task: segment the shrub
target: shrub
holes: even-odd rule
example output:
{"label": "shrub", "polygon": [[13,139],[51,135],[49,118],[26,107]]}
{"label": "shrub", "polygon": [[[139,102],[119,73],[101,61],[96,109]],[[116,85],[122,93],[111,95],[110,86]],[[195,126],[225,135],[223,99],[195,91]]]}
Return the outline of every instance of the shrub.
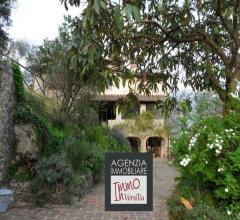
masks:
{"label": "shrub", "polygon": [[31,186],[35,201],[37,204],[41,205],[51,201],[57,203],[71,203],[71,196],[74,192],[74,174],[70,165],[65,160],[64,156],[52,155],[50,158],[44,157],[40,159],[36,166],[36,175],[31,184]]}
{"label": "shrub", "polygon": [[189,130],[185,130],[174,142],[172,148],[172,153],[175,158],[175,161],[181,172],[181,177],[180,181],[188,181],[190,185],[194,187],[199,193],[206,191],[211,191],[214,198],[219,206],[221,206],[226,212],[235,214],[240,212],[240,184],[240,123],[239,125],[240,118],[239,114],[232,113],[224,118],[219,116],[207,118],[192,126]]}
{"label": "shrub", "polygon": [[14,119],[15,123],[21,123],[19,122],[26,123],[31,123],[35,126],[37,134],[38,141],[43,145],[43,153],[46,155],[51,155],[52,153],[56,153],[61,151],[61,145],[64,143],[65,137],[62,133],[59,132],[58,133],[56,129],[52,129],[49,123],[44,117],[33,111],[33,110],[29,104],[26,104],[18,106],[14,114]]}
{"label": "shrub", "polygon": [[210,220],[231,220],[233,219],[221,210],[200,199],[194,202],[193,210],[189,210],[184,207],[180,202],[181,193],[175,191],[168,201],[169,210],[170,220],[205,220],[203,219]]}
{"label": "shrub", "polygon": [[65,112],[62,112],[58,110],[55,110],[53,114],[51,115],[51,119],[54,126],[63,129],[67,127],[69,127],[70,124],[71,126],[71,121],[72,119],[69,113]]}
{"label": "shrub", "polygon": [[113,128],[109,130],[109,132],[110,136],[114,138],[120,146],[121,145],[126,145],[130,147],[130,143],[123,133],[122,130],[116,127],[113,127]]}
{"label": "shrub", "polygon": [[105,151],[122,152],[126,152],[130,151],[130,150],[129,146],[121,144],[118,143],[115,138],[114,138],[109,134],[108,129],[100,126],[95,126],[97,127],[94,127],[86,129],[86,137],[89,142],[91,142],[98,143],[101,148]]}
{"label": "shrub", "polygon": [[104,152],[102,148],[97,144],[88,142],[84,137],[74,138],[76,137],[70,137],[66,142],[64,147],[66,154],[67,159],[72,166],[74,170],[74,171],[79,172],[83,174],[87,174],[91,173],[93,176],[95,181],[98,181],[102,173],[103,164],[104,160]]}
{"label": "shrub", "polygon": [[21,103],[25,101],[25,93],[23,81],[23,77],[19,66],[15,64],[14,63],[12,67],[13,73],[13,75],[15,87],[15,93],[16,99],[18,103]]}
{"label": "shrub", "polygon": [[109,148],[108,140],[109,140],[108,136],[107,135],[107,129],[101,126],[97,126],[93,127],[90,127],[85,130],[86,137],[87,141],[95,143],[98,143],[101,148],[105,151]]}
{"label": "shrub", "polygon": [[110,136],[109,135],[108,144],[108,151],[111,152],[130,152],[131,149],[129,145],[122,144],[118,143],[116,139]]}
{"label": "shrub", "polygon": [[33,176],[30,170],[26,168],[22,162],[23,161],[13,161],[9,167],[7,178],[8,181],[14,180],[18,182],[27,182],[32,180],[33,178]]}
{"label": "shrub", "polygon": [[82,128],[91,127],[95,126],[98,124],[99,124],[98,114],[96,110],[96,107],[94,103],[90,101],[93,95],[89,94],[89,91],[83,90],[79,95],[79,97],[74,104],[71,113],[73,117],[75,122]]}

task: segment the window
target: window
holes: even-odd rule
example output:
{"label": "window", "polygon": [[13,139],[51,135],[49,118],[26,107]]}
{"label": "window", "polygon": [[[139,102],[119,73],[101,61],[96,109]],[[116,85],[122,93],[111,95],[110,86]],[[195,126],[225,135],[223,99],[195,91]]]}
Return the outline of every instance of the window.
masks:
{"label": "window", "polygon": [[146,103],[146,111],[153,113],[156,113],[156,104],[154,103]]}
{"label": "window", "polygon": [[102,121],[112,120],[116,119],[115,104],[114,102],[103,102],[105,103],[100,103],[98,108],[99,120]]}

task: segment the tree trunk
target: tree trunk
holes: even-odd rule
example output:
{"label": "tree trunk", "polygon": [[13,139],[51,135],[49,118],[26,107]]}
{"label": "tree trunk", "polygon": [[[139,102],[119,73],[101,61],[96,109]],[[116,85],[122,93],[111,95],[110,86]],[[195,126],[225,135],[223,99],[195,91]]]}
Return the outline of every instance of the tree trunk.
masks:
{"label": "tree trunk", "polygon": [[62,112],[68,112],[68,109],[70,101],[70,97],[71,96],[68,95],[64,96],[64,97],[61,103],[60,110]]}
{"label": "tree trunk", "polygon": [[223,115],[224,117],[228,115],[231,109],[231,106],[230,101],[227,101],[223,102]]}

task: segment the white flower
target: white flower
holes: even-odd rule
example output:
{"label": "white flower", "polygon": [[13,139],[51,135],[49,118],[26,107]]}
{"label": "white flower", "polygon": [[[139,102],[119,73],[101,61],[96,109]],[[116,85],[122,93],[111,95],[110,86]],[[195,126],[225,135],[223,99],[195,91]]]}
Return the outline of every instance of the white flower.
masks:
{"label": "white flower", "polygon": [[223,166],[222,168],[218,168],[218,172],[220,172],[224,171]]}
{"label": "white flower", "polygon": [[211,149],[213,149],[214,145],[213,147],[213,144],[210,144],[209,147]]}
{"label": "white flower", "polygon": [[229,190],[228,188],[227,188],[225,188],[225,192],[227,192],[228,194]]}
{"label": "white flower", "polygon": [[189,155],[185,155],[185,158],[182,159],[182,161],[180,161],[180,165],[186,167],[189,163],[191,160],[189,157]]}
{"label": "white flower", "polygon": [[227,210],[227,215],[231,215],[233,213],[229,210]]}

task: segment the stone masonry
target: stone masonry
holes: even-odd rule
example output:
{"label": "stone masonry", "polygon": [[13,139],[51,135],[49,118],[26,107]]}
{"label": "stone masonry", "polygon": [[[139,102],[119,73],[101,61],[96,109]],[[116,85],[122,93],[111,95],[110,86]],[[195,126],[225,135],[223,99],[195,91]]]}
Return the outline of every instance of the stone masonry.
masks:
{"label": "stone masonry", "polygon": [[14,106],[14,88],[13,75],[10,66],[6,64],[0,64],[0,184],[3,180],[3,178],[7,170],[9,162],[10,162],[11,154],[11,149],[13,144],[14,136],[13,116]]}

